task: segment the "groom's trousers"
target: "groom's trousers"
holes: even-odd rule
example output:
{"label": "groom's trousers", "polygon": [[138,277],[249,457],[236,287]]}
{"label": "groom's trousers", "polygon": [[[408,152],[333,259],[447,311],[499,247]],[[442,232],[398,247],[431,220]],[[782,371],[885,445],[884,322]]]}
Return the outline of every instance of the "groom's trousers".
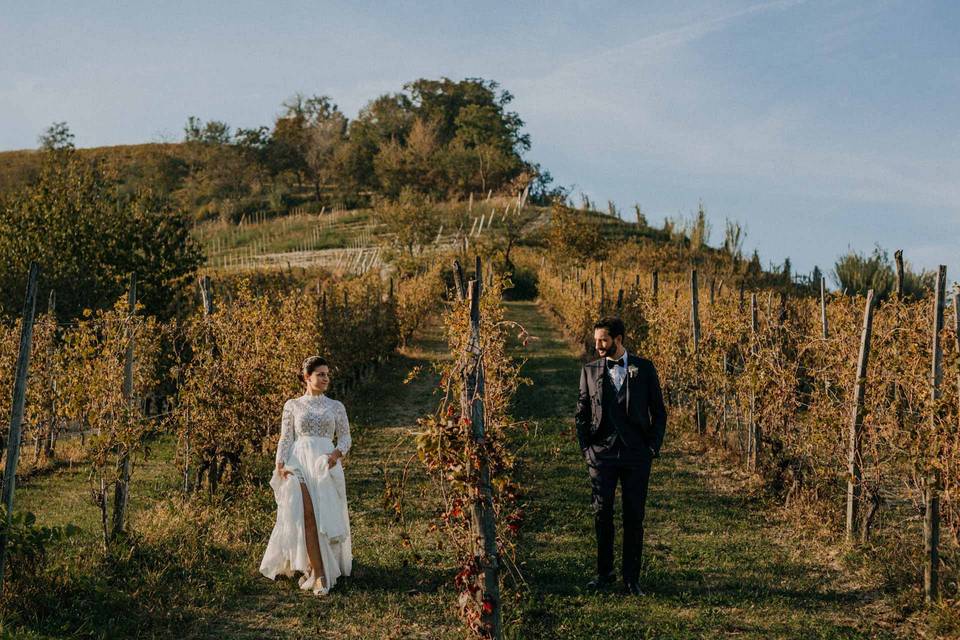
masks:
{"label": "groom's trousers", "polygon": [[619,456],[594,456],[593,463],[588,465],[592,488],[592,503],[595,519],[598,555],[598,575],[605,576],[613,573],[614,557],[614,503],[617,484],[621,485],[623,540],[622,567],[622,580],[627,583],[634,583],[638,581],[641,563],[643,540],[643,524],[652,458],[645,456],[624,459]]}

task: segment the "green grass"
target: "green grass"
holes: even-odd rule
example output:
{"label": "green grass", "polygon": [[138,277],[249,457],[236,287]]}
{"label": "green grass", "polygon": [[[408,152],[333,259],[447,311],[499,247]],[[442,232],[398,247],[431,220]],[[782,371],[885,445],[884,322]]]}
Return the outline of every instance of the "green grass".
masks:
{"label": "green grass", "polygon": [[[373,224],[370,210],[357,210],[338,215],[334,224],[329,225],[325,222],[318,222],[318,216],[280,216],[257,223],[249,222],[241,226],[216,222],[205,223],[197,226],[194,231],[194,236],[202,245],[211,264],[218,264],[224,257],[248,254],[251,249],[257,254],[279,253],[302,250],[305,244],[308,250],[319,250],[350,247],[356,240],[365,244],[377,242],[376,233],[369,231],[368,227]],[[313,234],[315,228],[319,228],[318,236]]]}

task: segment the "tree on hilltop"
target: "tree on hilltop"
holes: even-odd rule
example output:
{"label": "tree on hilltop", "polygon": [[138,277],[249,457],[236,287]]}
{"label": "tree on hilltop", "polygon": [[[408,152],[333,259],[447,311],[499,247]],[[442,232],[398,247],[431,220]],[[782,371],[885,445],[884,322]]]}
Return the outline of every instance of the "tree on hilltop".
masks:
{"label": "tree on hilltop", "polygon": [[55,122],[49,127],[38,137],[38,141],[42,150],[49,151],[62,151],[74,149],[74,135],[70,130],[66,122]]}

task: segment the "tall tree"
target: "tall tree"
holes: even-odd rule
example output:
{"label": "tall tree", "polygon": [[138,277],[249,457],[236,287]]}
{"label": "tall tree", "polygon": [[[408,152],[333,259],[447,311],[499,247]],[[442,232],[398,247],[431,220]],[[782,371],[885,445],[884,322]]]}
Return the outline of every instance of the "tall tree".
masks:
{"label": "tall tree", "polygon": [[2,206],[0,221],[0,304],[6,314],[16,313],[22,301],[23,283],[30,260],[36,260],[44,268],[40,294],[56,290],[58,316],[65,318],[75,317],[85,309],[113,303],[126,288],[127,274],[135,270],[146,295],[147,312],[163,317],[172,313],[169,304],[177,290],[202,262],[202,252],[189,235],[187,221],[182,214],[163,205],[157,197],[145,194],[132,198],[121,196],[116,185],[107,181],[95,166],[79,158],[76,151],[65,151],[60,155],[48,154],[36,183],[9,198]]}
{"label": "tall tree", "polygon": [[49,127],[38,138],[41,149],[48,151],[57,151],[70,150],[74,149],[74,135],[70,130],[66,122],[55,122]]}
{"label": "tall tree", "polygon": [[294,170],[299,177],[306,175],[312,183],[317,201],[321,199],[321,185],[334,174],[334,159],[340,146],[345,143],[348,121],[328,96],[308,96],[298,93],[284,103],[285,112],[276,121],[272,137],[280,152],[279,157],[286,168]]}

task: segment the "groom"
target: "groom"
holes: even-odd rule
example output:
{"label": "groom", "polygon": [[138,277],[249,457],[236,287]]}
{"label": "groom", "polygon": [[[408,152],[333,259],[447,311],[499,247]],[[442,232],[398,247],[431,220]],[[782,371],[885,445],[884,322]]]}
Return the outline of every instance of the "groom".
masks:
{"label": "groom", "polygon": [[659,455],[665,432],[666,412],[657,374],[652,362],[626,352],[623,346],[625,328],[621,318],[603,317],[594,326],[595,346],[600,358],[583,366],[575,419],[579,446],[586,460],[591,480],[598,553],[598,575],[586,585],[591,589],[599,589],[615,582],[614,563],[614,501],[617,484],[621,485],[623,532],[622,577],[627,594],[643,595],[639,585],[643,532],[644,509],[652,460]]}

